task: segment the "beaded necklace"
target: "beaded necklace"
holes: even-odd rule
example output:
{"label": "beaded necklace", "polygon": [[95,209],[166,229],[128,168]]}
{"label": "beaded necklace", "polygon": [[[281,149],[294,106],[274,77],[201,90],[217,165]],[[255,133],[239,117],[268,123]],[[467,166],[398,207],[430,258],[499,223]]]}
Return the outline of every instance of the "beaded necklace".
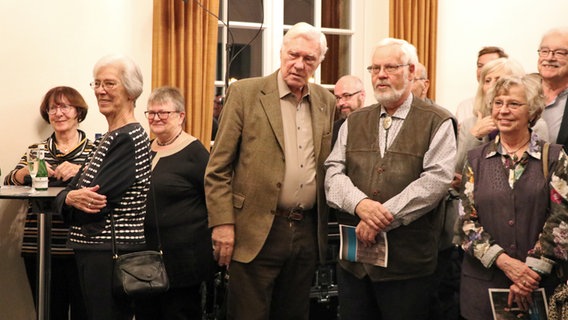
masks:
{"label": "beaded necklace", "polygon": [[179,132],[176,136],[169,140],[163,143],[160,142],[159,139],[156,138],[156,142],[158,146],[167,146],[173,143],[181,134],[183,130],[181,128]]}

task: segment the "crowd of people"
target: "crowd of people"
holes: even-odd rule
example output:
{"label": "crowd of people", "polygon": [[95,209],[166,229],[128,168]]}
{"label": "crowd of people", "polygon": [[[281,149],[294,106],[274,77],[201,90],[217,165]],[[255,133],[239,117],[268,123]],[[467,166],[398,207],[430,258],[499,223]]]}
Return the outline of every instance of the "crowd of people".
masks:
{"label": "crowd of people", "polygon": [[[65,187],[56,198],[52,245],[51,319],[204,319],[203,284],[212,281],[214,273],[224,267],[228,278],[223,319],[309,319],[311,285],[317,266],[328,263],[328,226],[330,219],[340,223],[341,244],[336,270],[341,320],[489,319],[510,309],[519,315],[537,312],[538,294],[545,294],[550,319],[568,318],[568,158],[566,151],[568,129],[568,29],[552,29],[543,35],[538,51],[538,74],[529,74],[499,47],[485,47],[478,53],[477,94],[461,103],[455,116],[428,97],[428,70],[419,62],[416,48],[403,39],[385,38],[373,47],[368,68],[376,103],[365,107],[364,81],[350,74],[339,78],[332,92],[310,80],[326,56],[327,42],[323,32],[304,22],[295,25],[283,36],[279,69],[267,76],[240,80],[230,85],[225,97],[215,97],[214,142],[211,151],[184,129],[188,116],[181,90],[168,86],[154,89],[147,102],[145,114],[153,140],[133,114],[143,86],[142,72],[132,59],[119,55],[104,56],[94,65],[92,88],[108,127],[105,135],[92,142],[78,126],[87,116],[88,105],[73,87],[55,87],[45,94],[39,114],[53,129],[52,135],[28,148],[45,147],[50,186]],[[113,294],[113,240],[121,253],[162,248],[171,288],[158,296],[131,299]],[[22,253],[32,291],[36,283],[37,221],[31,212],[26,220]],[[32,184],[25,154],[3,182],[12,185]],[[506,290],[506,308],[496,310],[494,289]]]}

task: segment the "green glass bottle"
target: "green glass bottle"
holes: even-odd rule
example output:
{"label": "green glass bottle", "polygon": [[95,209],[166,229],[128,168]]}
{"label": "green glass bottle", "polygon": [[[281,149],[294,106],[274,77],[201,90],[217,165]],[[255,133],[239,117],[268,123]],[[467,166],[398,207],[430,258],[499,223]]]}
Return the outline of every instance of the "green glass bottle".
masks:
{"label": "green glass bottle", "polygon": [[38,170],[36,176],[34,180],[34,186],[36,191],[46,191],[48,188],[48,172],[47,167],[45,161],[45,150],[43,145],[38,145]]}

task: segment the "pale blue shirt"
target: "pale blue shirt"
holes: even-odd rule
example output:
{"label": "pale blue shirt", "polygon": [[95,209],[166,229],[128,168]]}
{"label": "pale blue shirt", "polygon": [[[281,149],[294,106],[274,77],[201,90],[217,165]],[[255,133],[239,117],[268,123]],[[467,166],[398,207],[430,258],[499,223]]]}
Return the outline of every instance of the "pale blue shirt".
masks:
{"label": "pale blue shirt", "polygon": [[[403,225],[407,225],[433,209],[439,202],[447,191],[453,177],[456,155],[456,140],[451,118],[442,123],[432,140],[428,150],[424,155],[423,166],[424,170],[418,179],[409,184],[402,192],[388,200],[383,204],[393,215],[395,219],[384,231],[390,230]],[[351,214],[355,214],[355,208],[359,202],[369,197],[354,185],[346,172],[346,156],[345,152],[348,132],[348,121],[345,121],[340,129],[337,140],[332,151],[323,165],[327,168],[325,179],[325,188],[328,206],[345,211]],[[398,134],[411,107],[412,95],[396,111],[392,116],[393,120],[387,136],[382,124],[382,118],[378,119],[380,126],[378,139],[382,154],[392,143]],[[386,112],[381,106],[381,114]],[[385,138],[389,139],[385,145]]]}
{"label": "pale blue shirt", "polygon": [[568,89],[563,90],[551,104],[546,106],[543,112],[542,117],[548,126],[548,131],[549,137],[548,141],[552,143],[556,143],[560,128],[568,96]]}

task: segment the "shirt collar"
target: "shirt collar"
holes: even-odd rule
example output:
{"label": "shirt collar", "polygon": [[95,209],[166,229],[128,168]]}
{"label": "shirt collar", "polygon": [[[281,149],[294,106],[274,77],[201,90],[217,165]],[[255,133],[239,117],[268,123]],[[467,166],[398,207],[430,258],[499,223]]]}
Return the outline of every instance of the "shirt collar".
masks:
{"label": "shirt collar", "polygon": [[[391,117],[396,118],[405,119],[408,114],[410,110],[413,98],[413,94],[409,94],[407,98],[402,104],[395,112]],[[380,116],[382,117],[387,114],[386,110],[382,104],[381,105],[381,112]]]}
{"label": "shirt collar", "polygon": [[568,95],[568,88],[565,89],[561,92],[560,93],[558,96],[558,97],[562,97]]}
{"label": "shirt collar", "polygon": [[[278,90],[280,99],[281,99],[293,94],[287,84],[284,80],[282,75],[281,70],[279,70],[277,76],[278,86]],[[303,89],[303,94],[302,98],[305,98],[309,96],[309,86],[310,85],[306,84]]]}
{"label": "shirt collar", "polygon": [[557,102],[558,101],[565,98],[568,94],[568,88],[565,89],[559,93],[556,97],[551,103],[546,106],[547,108],[552,106],[556,104]]}
{"label": "shirt collar", "polygon": [[[528,155],[538,160],[542,159],[541,158],[542,152],[542,145],[539,143],[540,139],[536,133],[529,129],[531,133],[531,137],[527,151]],[[499,155],[504,156],[508,154],[504,149],[500,141],[500,135],[497,135],[489,147],[487,151],[486,158],[488,158]]]}

